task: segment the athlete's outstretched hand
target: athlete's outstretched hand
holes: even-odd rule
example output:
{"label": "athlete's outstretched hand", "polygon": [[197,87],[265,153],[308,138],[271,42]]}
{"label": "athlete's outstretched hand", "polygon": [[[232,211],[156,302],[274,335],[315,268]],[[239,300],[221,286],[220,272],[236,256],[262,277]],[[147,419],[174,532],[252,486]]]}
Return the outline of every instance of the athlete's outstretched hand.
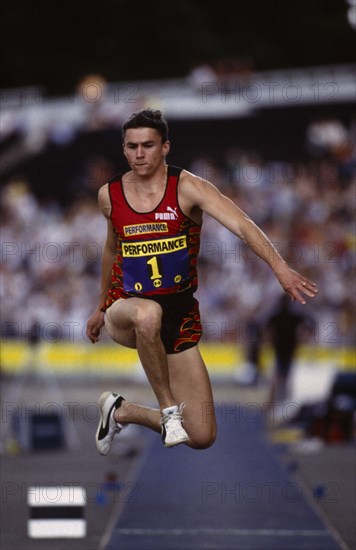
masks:
{"label": "athlete's outstretched hand", "polygon": [[96,310],[90,317],[87,322],[87,326],[86,333],[88,337],[92,343],[96,343],[100,338],[101,329],[104,325],[104,313],[100,310]]}
{"label": "athlete's outstretched hand", "polygon": [[292,299],[294,301],[296,300],[302,304],[305,304],[306,302],[303,294],[311,298],[315,297],[318,292],[316,284],[297,272],[290,268],[289,268],[286,263],[282,270],[275,273],[282,287],[285,291]]}

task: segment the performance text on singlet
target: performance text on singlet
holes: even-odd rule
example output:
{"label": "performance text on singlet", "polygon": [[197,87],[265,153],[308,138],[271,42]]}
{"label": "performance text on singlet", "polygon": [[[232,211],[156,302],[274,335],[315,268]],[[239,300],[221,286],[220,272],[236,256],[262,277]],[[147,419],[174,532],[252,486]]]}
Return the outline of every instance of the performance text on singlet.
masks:
{"label": "performance text on singlet", "polygon": [[160,240],[137,242],[132,243],[124,242],[122,245],[122,253],[123,257],[132,257],[147,256],[155,254],[165,254],[175,252],[187,248],[186,235]]}

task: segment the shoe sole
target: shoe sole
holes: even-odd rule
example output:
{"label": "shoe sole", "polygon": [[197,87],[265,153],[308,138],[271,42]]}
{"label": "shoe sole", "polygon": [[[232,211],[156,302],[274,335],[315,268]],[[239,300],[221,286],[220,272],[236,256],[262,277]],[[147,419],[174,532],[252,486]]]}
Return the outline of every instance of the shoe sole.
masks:
{"label": "shoe sole", "polygon": [[184,437],[186,438],[181,438],[181,439],[173,443],[164,443],[164,446],[168,448],[170,448],[186,442],[189,440],[189,437]]}
{"label": "shoe sole", "polygon": [[[104,422],[103,421],[105,416],[107,423],[110,423],[110,418],[112,408],[118,398],[123,397],[118,394],[114,395],[113,396],[113,392],[103,392],[99,399],[99,405],[101,416],[96,433],[95,439],[96,441],[96,446],[98,451],[102,456],[106,456],[110,449],[104,453],[100,450],[99,444],[102,439],[99,439],[99,435],[103,426]],[[114,399],[108,407],[108,411],[104,414],[104,409],[107,405],[107,401],[111,395]]]}

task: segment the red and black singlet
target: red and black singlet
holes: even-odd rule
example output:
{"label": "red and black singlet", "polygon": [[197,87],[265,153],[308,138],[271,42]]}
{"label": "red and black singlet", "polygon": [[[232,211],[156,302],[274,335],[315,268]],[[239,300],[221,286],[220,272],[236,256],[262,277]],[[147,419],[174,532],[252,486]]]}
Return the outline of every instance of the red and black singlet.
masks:
{"label": "red and black singlet", "polygon": [[117,238],[117,254],[112,270],[112,280],[105,307],[109,307],[116,299],[142,295],[143,297],[172,294],[188,290],[192,293],[197,289],[197,258],[199,250],[201,226],[190,219],[180,210],[178,199],[178,187],[181,168],[168,166],[166,188],[163,198],[154,210],[145,213],[137,212],[130,206],[124,194],[121,174],[109,180],[109,193],[112,207],[111,218]]}

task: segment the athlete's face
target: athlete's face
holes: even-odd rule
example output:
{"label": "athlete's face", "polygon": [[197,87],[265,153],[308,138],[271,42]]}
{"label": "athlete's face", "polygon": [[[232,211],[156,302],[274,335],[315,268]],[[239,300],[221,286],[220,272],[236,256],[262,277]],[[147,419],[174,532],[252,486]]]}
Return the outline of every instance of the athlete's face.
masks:
{"label": "athlete's face", "polygon": [[149,176],[155,172],[165,161],[165,157],[169,151],[169,141],[162,143],[162,138],[158,131],[152,128],[143,128],[135,128],[127,129],[124,137],[123,150],[125,156],[132,170],[139,176]]}

